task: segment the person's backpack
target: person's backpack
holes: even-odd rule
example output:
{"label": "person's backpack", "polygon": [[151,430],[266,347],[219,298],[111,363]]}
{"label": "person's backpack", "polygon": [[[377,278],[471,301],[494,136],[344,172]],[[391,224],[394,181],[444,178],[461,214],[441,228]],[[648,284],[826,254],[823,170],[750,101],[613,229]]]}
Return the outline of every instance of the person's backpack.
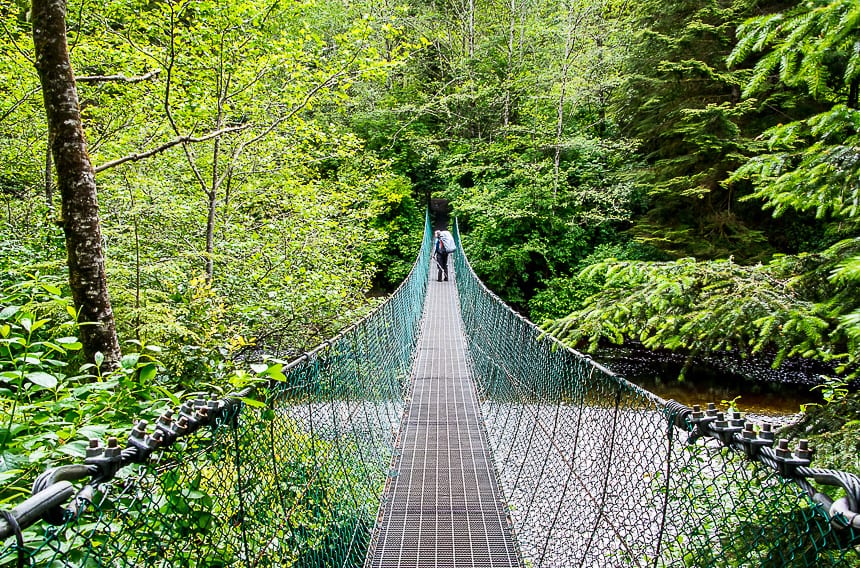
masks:
{"label": "person's backpack", "polygon": [[456,246],[453,237],[450,232],[446,231],[442,231],[440,234],[440,242],[445,252],[450,253],[456,250]]}

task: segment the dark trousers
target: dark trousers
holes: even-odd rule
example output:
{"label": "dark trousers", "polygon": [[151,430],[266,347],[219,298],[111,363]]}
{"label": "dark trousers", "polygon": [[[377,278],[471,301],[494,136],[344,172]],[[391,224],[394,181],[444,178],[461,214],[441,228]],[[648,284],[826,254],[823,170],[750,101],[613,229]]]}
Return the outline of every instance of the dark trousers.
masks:
{"label": "dark trousers", "polygon": [[437,275],[437,280],[441,281],[444,273],[444,279],[447,280],[448,278],[448,267],[447,267],[449,252],[436,252],[436,259],[438,263],[440,268]]}

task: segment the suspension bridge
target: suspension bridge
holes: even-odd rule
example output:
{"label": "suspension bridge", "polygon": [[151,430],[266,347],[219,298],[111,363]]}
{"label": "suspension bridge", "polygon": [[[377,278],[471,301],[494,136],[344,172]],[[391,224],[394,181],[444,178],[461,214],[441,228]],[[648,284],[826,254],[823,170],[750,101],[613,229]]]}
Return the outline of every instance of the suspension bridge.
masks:
{"label": "suspension bridge", "polygon": [[84,462],[48,470],[35,481],[31,498],[0,514],[0,566],[257,567],[481,567],[860,566],[860,479],[848,473],[812,467],[810,450],[803,443],[791,449],[767,424],[753,425],[736,413],[728,414],[663,400],[549,338],[487,291],[458,250],[450,282],[429,279],[431,233],[427,222],[422,249],[411,272],[395,293],[369,316],[281,369],[283,378],[229,397],[190,400],[150,424],[141,421],[124,440],[91,441]]}

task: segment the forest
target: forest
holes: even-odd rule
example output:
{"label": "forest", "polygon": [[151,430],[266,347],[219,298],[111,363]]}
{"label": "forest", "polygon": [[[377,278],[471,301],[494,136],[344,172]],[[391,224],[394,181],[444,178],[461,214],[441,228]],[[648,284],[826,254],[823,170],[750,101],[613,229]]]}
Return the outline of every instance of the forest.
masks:
{"label": "forest", "polygon": [[277,376],[283,364],[366,314],[407,275],[420,243],[425,210],[434,198],[449,203],[471,263],[488,286],[519,311],[571,345],[584,350],[627,342],[693,357],[723,352],[764,359],[775,367],[790,359],[812,360],[832,370],[817,387],[826,402],[810,410],[820,466],[860,472],[860,399],[857,392],[860,328],[860,5],[854,0],[769,1],[481,0],[346,1],[84,0],[0,0],[0,485],[0,508],[22,498],[33,476],[50,464],[84,456],[87,437],[125,431],[140,415],[154,415],[190,392],[228,392]]}

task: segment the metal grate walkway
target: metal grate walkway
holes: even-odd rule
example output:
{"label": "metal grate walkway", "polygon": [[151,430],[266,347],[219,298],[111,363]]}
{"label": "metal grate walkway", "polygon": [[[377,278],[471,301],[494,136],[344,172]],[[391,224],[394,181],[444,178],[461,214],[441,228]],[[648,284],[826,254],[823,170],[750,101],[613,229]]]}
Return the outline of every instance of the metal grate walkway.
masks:
{"label": "metal grate walkway", "polygon": [[401,430],[393,477],[389,481],[380,511],[370,555],[366,564],[370,568],[407,567],[520,567],[519,557],[493,465],[473,383],[470,374],[454,278],[448,282],[430,281],[414,370],[411,396]]}

